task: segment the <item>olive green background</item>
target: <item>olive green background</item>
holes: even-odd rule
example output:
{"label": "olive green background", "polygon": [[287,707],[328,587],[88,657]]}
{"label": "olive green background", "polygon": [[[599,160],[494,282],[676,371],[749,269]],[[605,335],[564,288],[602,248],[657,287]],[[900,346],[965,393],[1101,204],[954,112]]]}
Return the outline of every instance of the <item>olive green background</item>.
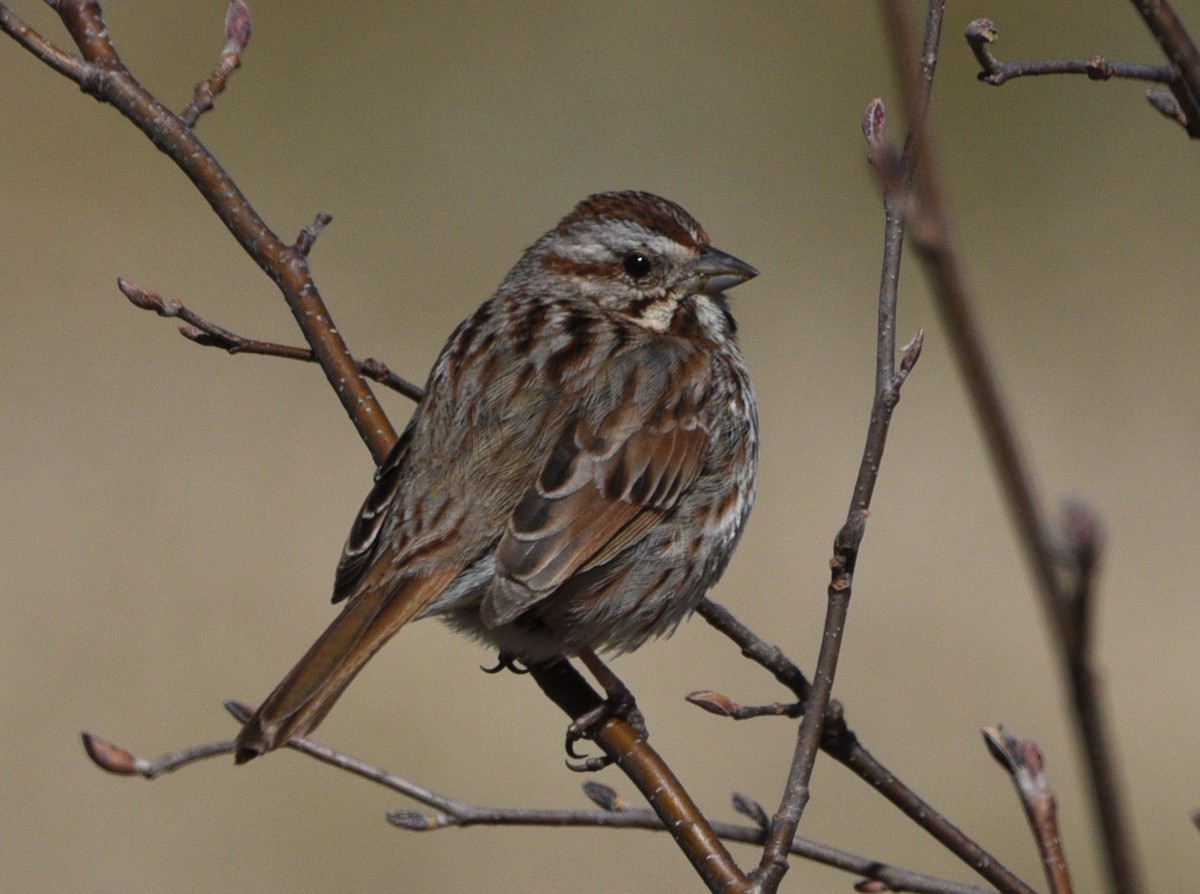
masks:
{"label": "olive green background", "polygon": [[[246,335],[297,342],[285,305],[172,164],[111,109],[96,104],[8,40],[0,40],[0,527],[0,755],[0,884],[6,891],[179,892],[699,890],[699,883],[669,840],[654,833],[476,828],[416,835],[384,823],[404,799],[288,752],[239,768],[221,758],[151,783],[105,776],[84,759],[77,732],[87,728],[148,755],[233,734],[222,698],[260,699],[331,617],[327,591],[344,534],[370,481],[371,461],[316,367],[197,348],[117,293],[122,274]],[[819,640],[831,540],[846,511],[870,406],[881,215],[858,124],[871,97],[899,108],[874,3],[438,4],[260,2],[244,66],[198,131],[274,228],[289,239],[320,210],[336,217],[311,254],[317,280],[350,346],[420,381],[449,330],[493,289],[523,249],[589,191],[633,187],[660,192],[689,208],[722,246],[764,271],[730,296],[760,395],[764,445],[758,509],[716,597],[810,669]],[[1108,537],[1095,632],[1139,854],[1153,890],[1186,889],[1200,871],[1200,841],[1188,815],[1200,805],[1200,615],[1198,146],[1144,103],[1142,85],[1045,78],[984,87],[960,33],[974,16],[997,18],[1001,58],[1106,55],[1159,64],[1161,56],[1129,3],[951,2],[934,101],[948,184],[979,315],[1047,505],[1082,494],[1104,515]],[[986,754],[977,730],[998,722],[1043,746],[1079,891],[1101,890],[1098,853],[1062,690],[1027,574],[917,265],[904,267],[900,335],[927,328],[926,352],[899,405],[862,554],[836,693],[869,749],[1039,889],[1042,874],[1009,782]],[[321,739],[446,794],[489,805],[588,806],[561,753],[565,719],[526,678],[478,672],[492,657],[431,622],[406,631],[374,661],[321,729]],[[685,692],[712,687],[746,703],[784,698],[777,686],[698,620],[616,664],[647,712],[654,741],[710,815],[728,819],[734,789],[776,805],[795,736],[791,721],[724,722],[682,704]],[[109,4],[109,27],[132,69],[174,109],[217,58],[224,3],[116,1]],[[883,860],[971,881],[974,877],[849,774],[822,760],[801,832]],[[785,890],[844,892],[853,878],[796,862]],[[63,32],[41,3],[17,6],[58,41]],[[611,769],[600,777],[636,800],[631,784]],[[1177,5],[1200,33],[1200,2]],[[382,396],[398,426],[410,404]]]}

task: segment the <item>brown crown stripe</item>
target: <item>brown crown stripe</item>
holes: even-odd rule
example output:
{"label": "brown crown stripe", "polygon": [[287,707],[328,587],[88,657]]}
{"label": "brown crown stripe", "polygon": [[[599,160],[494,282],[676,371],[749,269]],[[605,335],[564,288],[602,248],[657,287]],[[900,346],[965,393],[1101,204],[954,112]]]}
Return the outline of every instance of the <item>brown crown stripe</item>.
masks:
{"label": "brown crown stripe", "polygon": [[634,191],[595,194],[584,199],[559,223],[558,232],[566,234],[575,224],[583,221],[630,220],[688,247],[697,247],[708,244],[709,238],[698,222],[687,212],[676,204],[649,193]]}

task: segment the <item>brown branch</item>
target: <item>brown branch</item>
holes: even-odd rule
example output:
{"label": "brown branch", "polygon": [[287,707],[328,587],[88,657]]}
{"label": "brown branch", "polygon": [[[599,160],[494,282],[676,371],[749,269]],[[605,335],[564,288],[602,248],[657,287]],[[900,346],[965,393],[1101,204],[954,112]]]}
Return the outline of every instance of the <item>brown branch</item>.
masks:
{"label": "brown branch", "polygon": [[86,68],[82,60],[78,57],[61,50],[29,26],[19,17],[4,5],[0,3],[0,28],[41,61],[65,77],[78,82],[84,75]]}
{"label": "brown branch", "polygon": [[[744,892],[750,890],[750,883],[690,796],[665,763],[637,731],[620,716],[609,716],[589,737],[599,745],[611,763],[618,765],[643,794],[690,861],[711,892]],[[560,661],[550,665],[535,665],[530,668],[531,674],[544,693],[572,718],[583,717],[603,705],[600,697],[566,661]]]}
{"label": "brown branch", "polygon": [[[1106,857],[1115,889],[1122,894],[1136,894],[1141,889],[1119,792],[1103,708],[1090,676],[1081,687],[1072,654],[1074,625],[1072,597],[1061,576],[1053,536],[1039,505],[1034,485],[1007,409],[978,324],[955,243],[942,183],[933,128],[926,123],[915,131],[917,204],[914,246],[926,272],[937,307],[967,389],[1021,545],[1032,570],[1047,622],[1051,629],[1064,676],[1076,697],[1073,703],[1076,730],[1086,749],[1094,802],[1104,832]],[[891,44],[906,115],[910,121],[925,118],[924,74],[911,59],[908,34],[912,25],[903,2],[885,3]]]}
{"label": "brown branch", "polygon": [[1052,894],[1073,894],[1070,877],[1057,821],[1057,799],[1045,778],[1043,757],[1036,743],[1029,741],[1020,741],[998,726],[985,729],[983,735],[990,753],[1007,771],[1015,786],[1037,844]]}

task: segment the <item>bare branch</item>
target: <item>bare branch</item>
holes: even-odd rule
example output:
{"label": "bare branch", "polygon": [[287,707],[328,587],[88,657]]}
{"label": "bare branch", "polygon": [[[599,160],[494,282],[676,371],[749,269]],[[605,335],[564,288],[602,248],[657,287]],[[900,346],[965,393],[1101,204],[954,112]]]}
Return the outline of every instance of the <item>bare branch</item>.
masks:
{"label": "bare branch", "polygon": [[[1105,853],[1114,885],[1120,894],[1136,894],[1141,889],[1115,775],[1115,766],[1103,710],[1089,667],[1080,667],[1072,656],[1074,620],[1071,594],[1067,591],[1052,533],[1040,507],[1033,481],[1005,403],[976,317],[952,231],[940,173],[933,127],[925,126],[916,131],[920,162],[916,170],[919,228],[914,228],[914,245],[925,268],[935,300],[969,394],[1021,544],[1033,572],[1044,613],[1054,637],[1060,664],[1072,691],[1076,729],[1088,753],[1093,795],[1105,837]],[[891,19],[889,28],[906,114],[910,120],[923,120],[927,106],[923,73],[912,61],[906,47],[908,20],[903,3],[886,3]]]}
{"label": "bare branch", "polygon": [[[99,4],[96,0],[49,0],[48,4],[55,10],[86,61],[90,63],[98,63],[99,68],[124,69],[124,65],[111,40]],[[98,73],[98,68],[93,66],[86,69],[81,87],[87,92],[91,92],[91,82]]]}
{"label": "bare branch", "polygon": [[[643,794],[709,889],[714,892],[743,892],[750,890],[750,883],[713,830],[712,826],[667,765],[635,728],[620,716],[611,715],[589,736],[604,752],[609,762],[618,765]],[[603,705],[601,698],[568,662],[560,662],[530,666],[531,674],[544,693],[572,718],[584,717]]]}
{"label": "bare branch", "polygon": [[[852,772],[904,813],[913,822],[1000,890],[1014,894],[1034,894],[1033,889],[1010,872],[1003,864],[908,787],[897,774],[877,760],[861,743],[846,721],[840,703],[831,701],[824,720],[821,749]],[[778,647],[766,643],[722,606],[705,598],[697,609],[697,614],[740,647],[743,655],[766,669],[783,685],[794,693],[802,705],[811,690],[810,684],[803,674]],[[736,704],[724,696],[706,693],[715,697],[711,703],[697,705],[719,715],[723,715],[721,698],[736,709]]]}
{"label": "bare branch", "polygon": [[1200,136],[1200,53],[1166,0],[1132,0],[1171,63],[1163,66],[1110,61],[1100,54],[1087,59],[1066,59],[1001,62],[994,57],[989,45],[997,40],[998,32],[993,20],[983,18],[974,20],[966,28],[965,37],[982,70],[977,77],[980,81],[997,86],[1015,78],[1057,74],[1082,74],[1093,80],[1131,79],[1161,83],[1169,88],[1170,102],[1164,95],[1165,91],[1153,90],[1147,92],[1147,97],[1154,108],[1182,125],[1193,139]]}
{"label": "bare branch", "polygon": [[77,82],[82,80],[86,65],[80,58],[58,48],[29,26],[6,6],[0,3],[0,28],[40,60],[65,77]]}

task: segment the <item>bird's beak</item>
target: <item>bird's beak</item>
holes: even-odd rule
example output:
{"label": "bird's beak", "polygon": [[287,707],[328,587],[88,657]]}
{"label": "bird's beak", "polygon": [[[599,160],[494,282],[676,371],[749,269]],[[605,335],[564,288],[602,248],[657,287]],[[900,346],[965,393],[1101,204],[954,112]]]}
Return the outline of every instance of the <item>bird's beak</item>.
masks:
{"label": "bird's beak", "polygon": [[701,249],[699,258],[692,262],[687,282],[689,293],[712,295],[734,287],[758,275],[759,271],[750,265],[731,255],[707,245]]}

